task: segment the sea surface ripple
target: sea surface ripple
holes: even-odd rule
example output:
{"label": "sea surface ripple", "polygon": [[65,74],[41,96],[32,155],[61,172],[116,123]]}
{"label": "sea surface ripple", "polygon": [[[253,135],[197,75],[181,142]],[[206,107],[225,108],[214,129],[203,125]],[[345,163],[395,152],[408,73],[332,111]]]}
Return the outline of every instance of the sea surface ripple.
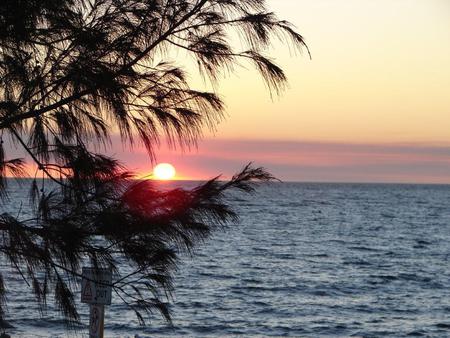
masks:
{"label": "sea surface ripple", "polygon": [[[118,301],[106,309],[105,337],[249,336],[340,337],[450,337],[450,186],[428,185],[338,184],[311,183],[275,183],[259,185],[257,194],[250,197],[238,195],[229,196],[242,218],[225,232],[217,233],[197,250],[192,258],[186,258],[176,275],[176,291],[172,303],[173,325],[169,326],[156,314],[148,326],[141,327],[132,313]],[[65,327],[49,300],[49,310],[41,316],[29,290],[18,275],[4,263],[1,268],[6,277],[8,306],[7,319],[15,328],[6,331],[14,337],[66,337]],[[26,189],[15,187],[10,198],[20,200],[27,194]],[[87,337],[87,326],[80,326],[80,331],[69,335]],[[88,323],[87,307],[80,305],[83,323]]]}

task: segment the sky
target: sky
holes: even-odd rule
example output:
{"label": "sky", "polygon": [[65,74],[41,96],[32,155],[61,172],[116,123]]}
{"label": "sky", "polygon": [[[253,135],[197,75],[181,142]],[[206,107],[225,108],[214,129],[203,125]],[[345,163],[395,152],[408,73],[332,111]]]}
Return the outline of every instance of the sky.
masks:
{"label": "sky", "polygon": [[[283,18],[293,23],[304,37],[311,51],[311,60],[306,54],[296,55],[285,45],[278,43],[268,52],[284,69],[289,79],[289,88],[279,97],[271,97],[263,82],[256,80],[258,75],[249,68],[239,68],[237,72],[222,80],[216,88],[227,104],[227,116],[214,133],[207,131],[198,148],[190,152],[171,151],[164,147],[158,153],[158,162],[171,162],[177,169],[179,179],[202,179],[222,174],[226,178],[250,161],[267,168],[280,179],[291,181],[450,183],[450,0],[268,0],[269,8]],[[132,168],[141,173],[151,172],[152,165],[146,158],[145,152],[138,149],[134,154],[118,151],[118,155]]]}
{"label": "sky", "polygon": [[[172,150],[163,145],[157,152],[157,161],[171,163],[176,167],[178,179],[207,179],[222,174],[222,178],[228,178],[249,162],[265,167],[278,178],[285,181],[437,183],[450,183],[450,0],[267,0],[268,7],[280,17],[293,23],[304,37],[311,52],[311,58],[306,54],[295,53],[282,41],[276,43],[267,53],[286,71],[290,86],[279,96],[271,96],[257,72],[248,67],[237,68],[235,73],[221,79],[215,89],[227,103],[226,116],[214,132],[206,130],[196,149],[188,151]],[[112,153],[140,176],[151,174],[154,165],[143,149],[123,149],[115,138]],[[209,86],[194,76],[192,82],[194,86]],[[174,54],[172,62],[184,61],[180,55]]]}

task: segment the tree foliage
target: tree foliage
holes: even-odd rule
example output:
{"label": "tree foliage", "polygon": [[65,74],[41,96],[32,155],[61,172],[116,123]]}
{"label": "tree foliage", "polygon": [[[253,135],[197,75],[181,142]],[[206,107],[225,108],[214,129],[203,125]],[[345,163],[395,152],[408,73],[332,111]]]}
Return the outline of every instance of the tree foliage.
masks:
{"label": "tree foliage", "polygon": [[[217,93],[195,90],[189,85],[186,71],[176,62],[167,61],[174,51],[183,51],[197,63],[199,73],[213,82],[243,62],[252,62],[272,91],[279,92],[286,85],[285,73],[264,53],[276,38],[301,50],[306,48],[303,39],[290,24],[268,11],[264,0],[3,0],[0,9],[0,191],[3,204],[8,203],[6,175],[24,176],[24,159],[8,158],[2,139],[11,139],[37,166],[35,177],[42,173],[50,183],[42,190],[35,178],[30,187],[31,217],[6,213],[0,214],[0,251],[30,285],[38,303],[45,309],[48,296],[53,294],[58,308],[70,323],[79,319],[74,299],[82,263],[87,259],[95,266],[113,268],[117,277],[113,286],[117,297],[134,310],[141,321],[156,309],[170,320],[165,298],[172,290],[172,277],[180,253],[191,251],[194,245],[208,236],[212,230],[223,227],[237,217],[226,201],[225,192],[231,189],[252,191],[251,181],[273,179],[264,169],[248,166],[225,184],[216,178],[192,190],[157,191],[150,181],[135,181],[132,174],[116,160],[100,152],[111,145],[111,135],[118,132],[124,145],[145,147],[152,161],[161,141],[184,148],[194,147],[204,128],[213,128],[222,117],[224,105]],[[0,318],[3,314],[5,286],[0,274]],[[118,262],[127,262],[127,274],[120,270]]]}

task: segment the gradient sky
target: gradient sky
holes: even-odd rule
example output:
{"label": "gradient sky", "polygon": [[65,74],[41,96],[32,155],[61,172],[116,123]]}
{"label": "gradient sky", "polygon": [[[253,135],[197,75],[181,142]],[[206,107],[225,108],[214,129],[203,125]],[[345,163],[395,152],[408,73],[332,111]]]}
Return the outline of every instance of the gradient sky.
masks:
{"label": "gradient sky", "polygon": [[242,71],[239,75],[224,81],[220,89],[228,104],[230,117],[219,128],[217,137],[224,138],[267,139],[358,142],[408,142],[445,143],[450,141],[450,0],[273,0],[268,2],[276,13],[294,23],[305,38],[311,50],[312,60],[305,57],[290,57],[288,49],[278,46],[273,54],[285,69],[290,79],[290,89],[272,103],[263,84],[256,82],[254,73]]}
{"label": "gradient sky", "polygon": [[[206,179],[222,173],[227,178],[250,161],[267,168],[280,179],[296,181],[381,182],[450,183],[450,0],[268,0],[269,8],[278,14],[280,18],[290,20],[305,38],[313,56],[311,60],[305,55],[295,55],[280,41],[269,52],[285,70],[291,86],[279,97],[272,98],[257,73],[249,67],[238,68],[236,73],[222,80],[216,88],[227,104],[227,118],[219,124],[215,133],[207,131],[197,150],[183,153],[162,147],[158,154],[158,162],[173,163],[181,179]],[[153,165],[142,149],[126,150],[115,144],[113,152],[126,164],[141,175],[151,173]],[[209,86],[194,76],[192,81],[195,86]],[[183,56],[174,54],[173,62],[184,61]]]}
{"label": "gradient sky", "polygon": [[[256,81],[257,73],[243,68],[222,81],[217,89],[223,96],[227,104],[227,119],[219,125],[216,134],[207,132],[197,151],[185,154],[161,149],[158,160],[174,163],[181,178],[205,178],[221,173],[228,176],[249,161],[265,166],[282,179],[299,181],[414,182],[450,183],[450,0],[269,0],[270,8],[282,18],[291,21],[305,38],[312,52],[312,61],[305,55],[294,55],[281,43],[276,45],[271,53],[284,68],[289,78],[290,88],[281,96],[272,100],[262,81]],[[146,172],[145,156],[139,152],[131,156],[124,154],[127,163],[141,172]]]}

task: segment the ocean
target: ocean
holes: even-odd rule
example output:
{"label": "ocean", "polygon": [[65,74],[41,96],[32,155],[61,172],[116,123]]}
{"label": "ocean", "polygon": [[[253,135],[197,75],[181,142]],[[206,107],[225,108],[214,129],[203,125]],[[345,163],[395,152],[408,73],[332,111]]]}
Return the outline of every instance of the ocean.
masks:
{"label": "ocean", "polygon": [[[175,293],[172,302],[173,325],[169,326],[157,313],[146,327],[141,327],[132,313],[116,299],[105,310],[105,337],[232,337],[236,336],[351,337],[450,337],[450,186],[434,185],[291,183],[261,184],[256,194],[251,196],[234,195],[229,197],[242,219],[224,232],[218,232],[198,248],[192,257],[186,257],[176,274]],[[16,328],[5,331],[13,337],[87,337],[88,307],[84,304],[80,305],[84,325],[77,331],[68,334],[50,298],[48,311],[41,316],[30,290],[10,266],[3,264],[0,269],[6,278],[8,306],[6,320]],[[27,193],[26,187],[10,186],[12,190],[10,208],[18,210]]]}

